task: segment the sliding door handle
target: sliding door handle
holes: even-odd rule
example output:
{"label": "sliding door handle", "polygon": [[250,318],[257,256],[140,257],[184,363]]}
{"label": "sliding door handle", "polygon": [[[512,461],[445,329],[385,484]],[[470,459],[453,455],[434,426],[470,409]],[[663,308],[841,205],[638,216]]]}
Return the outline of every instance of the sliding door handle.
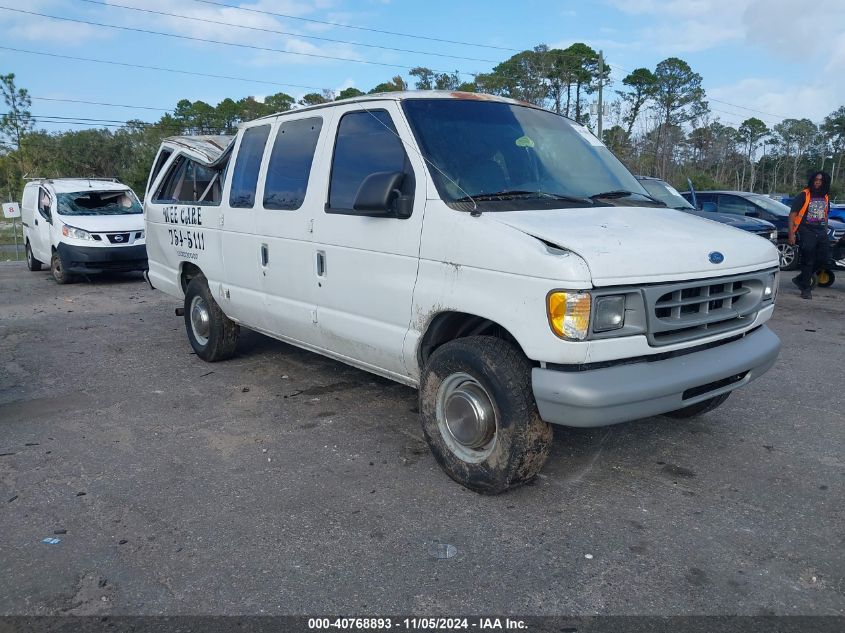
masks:
{"label": "sliding door handle", "polygon": [[261,244],[261,265],[265,267],[268,265],[269,259],[269,252],[267,244]]}
{"label": "sliding door handle", "polygon": [[326,257],[324,251],[318,251],[316,254],[316,273],[318,277],[326,277]]}

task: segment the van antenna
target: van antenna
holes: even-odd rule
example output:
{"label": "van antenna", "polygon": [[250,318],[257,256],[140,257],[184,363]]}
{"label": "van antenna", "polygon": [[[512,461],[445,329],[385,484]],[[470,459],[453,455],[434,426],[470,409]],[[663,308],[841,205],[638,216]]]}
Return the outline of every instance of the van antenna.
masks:
{"label": "van antenna", "polygon": [[[414,152],[419,155],[421,159],[432,167],[443,176],[451,183],[471,201],[473,208],[470,214],[473,217],[479,217],[481,213],[476,202],[468,192],[464,189],[453,179],[441,169],[432,161],[426,157],[415,147],[411,147]],[[397,138],[404,147],[410,147],[407,143],[405,143],[395,130],[392,129],[377,117],[359,101],[357,105]]]}

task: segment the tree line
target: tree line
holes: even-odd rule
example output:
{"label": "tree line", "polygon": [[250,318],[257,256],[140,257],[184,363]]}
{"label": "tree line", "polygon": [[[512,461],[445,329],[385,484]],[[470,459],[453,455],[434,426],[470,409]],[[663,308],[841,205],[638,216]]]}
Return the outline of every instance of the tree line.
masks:
{"label": "tree line", "polygon": [[[516,54],[471,81],[462,81],[459,73],[438,72],[422,66],[409,70],[407,79],[398,75],[373,87],[367,94],[405,90],[456,90],[494,94],[536,104],[573,119],[597,131],[598,112],[593,102],[600,88],[604,96],[602,140],[634,173],[660,177],[685,190],[688,177],[698,189],[720,188],[762,192],[795,192],[805,185],[807,172],[821,168],[833,174],[832,195],[845,192],[845,175],[841,170],[845,144],[845,106],[841,106],[818,123],[805,119],[788,118],[770,127],[758,117],[749,117],[736,127],[720,122],[709,106],[701,77],[683,60],[673,56],[658,63],[654,69],[636,68],[619,81],[595,50],[581,42],[562,50],[541,45]],[[200,101],[181,100],[155,123],[132,120],[114,130],[106,127],[62,132],[38,130],[27,89],[16,87],[14,74],[0,75],[0,89],[8,111],[0,117],[0,184],[9,200],[18,198],[25,176],[115,176],[142,194],[150,166],[163,137],[199,134],[234,134],[240,123],[278,112],[364,95],[358,88],[307,93],[298,100],[282,91],[259,100],[249,95],[238,100],[228,98],[215,105]]]}

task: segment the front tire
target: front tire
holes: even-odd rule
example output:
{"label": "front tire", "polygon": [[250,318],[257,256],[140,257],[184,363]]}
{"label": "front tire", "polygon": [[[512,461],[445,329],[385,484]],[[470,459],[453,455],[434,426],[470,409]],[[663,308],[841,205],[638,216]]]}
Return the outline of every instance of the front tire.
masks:
{"label": "front tire", "polygon": [[199,274],[191,280],[185,293],[184,316],[188,339],[197,356],[208,362],[215,362],[231,358],[236,350],[240,328],[224,314],[212,296],[205,277]]}
{"label": "front tire", "polygon": [[484,494],[496,494],[529,481],[538,474],[548,457],[553,435],[551,427],[540,418],[531,387],[531,365],[519,349],[509,342],[495,337],[477,336],[453,340],[436,349],[424,368],[419,393],[422,430],[436,460],[452,479],[473,491]]}
{"label": "front tire", "polygon": [[711,411],[720,406],[727,400],[731,392],[728,392],[686,407],[673,411],[665,413],[665,416],[678,419],[685,419],[699,416]]}
{"label": "front tire", "polygon": [[787,242],[778,242],[777,247],[779,254],[779,266],[781,270],[790,271],[798,268],[798,249],[797,245],[791,245]]}
{"label": "front tire", "polygon": [[62,285],[73,282],[73,276],[64,270],[61,259],[58,252],[53,252],[51,260],[51,273],[53,278],[57,284]]}
{"label": "front tire", "polygon": [[35,272],[42,270],[42,262],[35,258],[32,252],[31,246],[29,241],[27,241],[25,246],[26,260],[28,270]]}

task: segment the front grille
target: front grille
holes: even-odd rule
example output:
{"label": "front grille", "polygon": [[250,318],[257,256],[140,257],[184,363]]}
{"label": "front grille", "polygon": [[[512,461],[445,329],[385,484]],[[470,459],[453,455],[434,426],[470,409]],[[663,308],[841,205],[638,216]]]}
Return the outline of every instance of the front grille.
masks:
{"label": "front grille", "polygon": [[113,234],[107,234],[107,237],[110,243],[121,244],[125,244],[129,243],[129,239],[130,233],[115,233]]}
{"label": "front grille", "polygon": [[751,324],[760,308],[763,298],[763,289],[770,273],[754,274],[651,286],[644,289],[649,320],[648,334],[650,345],[657,346],[680,343],[734,330]]}

